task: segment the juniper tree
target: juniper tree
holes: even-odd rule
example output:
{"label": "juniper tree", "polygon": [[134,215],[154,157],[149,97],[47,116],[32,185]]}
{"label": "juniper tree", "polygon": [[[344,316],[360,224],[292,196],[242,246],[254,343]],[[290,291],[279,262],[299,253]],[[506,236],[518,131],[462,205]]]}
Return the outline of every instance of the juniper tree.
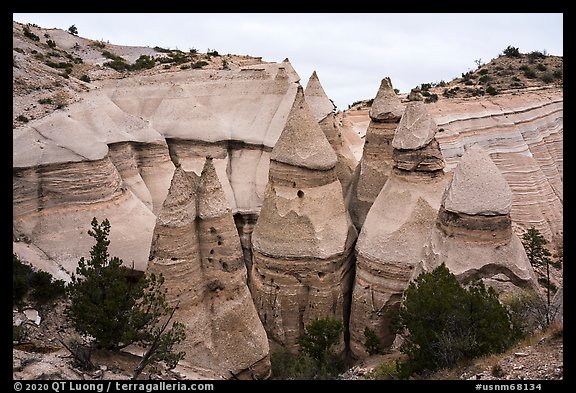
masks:
{"label": "juniper tree", "polygon": [[92,247],[88,261],[82,257],[68,287],[70,303],[66,310],[66,315],[76,330],[87,338],[89,346],[110,350],[118,350],[134,343],[154,349],[148,354],[145,365],[153,361],[164,361],[171,369],[185,356],[183,352],[173,352],[173,346],[186,338],[182,323],[175,322],[168,328],[174,309],[166,302],[163,276],[145,275],[137,278],[133,268],[129,269],[123,266],[123,261],[117,257],[110,257],[108,252],[110,228],[109,219],[104,219],[100,224],[94,217],[88,234],[95,239],[96,244]]}

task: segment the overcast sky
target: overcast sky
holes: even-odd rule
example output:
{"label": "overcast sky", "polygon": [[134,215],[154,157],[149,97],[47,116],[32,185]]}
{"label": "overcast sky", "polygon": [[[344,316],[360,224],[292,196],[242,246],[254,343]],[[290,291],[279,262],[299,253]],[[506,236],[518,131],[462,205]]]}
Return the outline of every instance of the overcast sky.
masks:
{"label": "overcast sky", "polygon": [[290,14],[286,13],[268,14],[168,14],[82,14],[74,13],[52,14],[13,14],[13,20],[24,23],[35,23],[41,27],[66,29],[73,24],[77,27],[80,36],[121,45],[160,47],[185,50],[192,48],[205,52],[208,48],[217,50],[221,54],[232,54],[262,56],[265,61],[281,62],[287,56],[301,79],[304,88],[311,73],[315,69],[327,94],[342,111],[355,101],[374,97],[382,78],[389,76],[395,88],[405,93],[421,83],[448,81],[476,67],[475,60],[486,62],[497,56],[509,45],[518,47],[522,53],[538,50],[554,55],[563,55],[563,15],[558,13],[526,14],[382,14],[338,13]]}

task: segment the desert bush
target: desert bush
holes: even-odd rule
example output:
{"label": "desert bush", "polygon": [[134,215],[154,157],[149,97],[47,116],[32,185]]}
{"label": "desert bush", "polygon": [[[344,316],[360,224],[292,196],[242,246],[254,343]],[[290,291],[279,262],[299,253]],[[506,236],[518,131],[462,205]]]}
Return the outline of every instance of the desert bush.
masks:
{"label": "desert bush", "polygon": [[536,292],[529,290],[522,290],[507,295],[502,298],[502,302],[508,310],[512,324],[513,334],[516,340],[519,340],[529,336],[537,330],[543,330],[546,326],[546,322],[547,306],[545,300]]}
{"label": "desert bush", "polygon": [[49,39],[49,40],[46,41],[47,45],[51,48],[52,48],[52,49],[56,47],[56,45],[55,41]]}
{"label": "desert bush", "polygon": [[563,70],[559,68],[555,70],[552,75],[553,75],[553,77],[557,79],[561,79],[563,76]]}
{"label": "desert bush", "polygon": [[487,69],[483,68],[485,69],[480,69],[479,72],[480,75],[484,75],[488,74],[488,69]]}
{"label": "desert bush", "polygon": [[210,56],[216,57],[220,56],[217,50],[213,49],[207,49],[207,55]]}
{"label": "desert bush", "polygon": [[31,31],[29,27],[28,26],[24,26],[23,29],[23,34],[28,38],[34,41],[40,41],[40,37]]}
{"label": "desert bush", "polygon": [[542,58],[543,59],[547,57],[547,55],[539,51],[533,51],[527,54],[528,58],[528,59],[531,64],[535,62],[535,60]]}
{"label": "desert bush", "polygon": [[130,69],[130,65],[123,60],[125,59],[120,60],[116,59],[108,62],[105,62],[103,65],[111,68],[119,72],[125,71]]}
{"label": "desert bush", "polygon": [[65,285],[63,280],[54,280],[50,273],[42,271],[35,271],[28,265],[22,263],[15,253],[13,255],[13,305],[20,305],[26,295],[29,295],[30,300],[37,306],[41,307],[52,302],[65,294]]}
{"label": "desert bush", "polygon": [[294,380],[310,380],[314,378],[317,372],[315,361],[307,355],[301,353],[297,354],[293,354],[286,350],[271,352],[270,360],[271,360],[271,379]]}
{"label": "desert bush", "polygon": [[529,68],[524,71],[524,75],[526,78],[533,79],[537,77],[535,71]]}
{"label": "desert bush", "polygon": [[420,274],[405,291],[405,297],[399,312],[390,314],[393,330],[405,338],[400,350],[408,356],[407,360],[399,364],[399,372],[404,377],[427,370],[431,371],[443,367],[450,366],[461,360],[504,351],[513,341],[513,333],[507,310],[499,301],[494,289],[485,287],[481,281],[474,281],[465,289],[443,263],[431,272]]}
{"label": "desert bush", "polygon": [[51,104],[53,103],[51,98],[43,98],[38,100],[38,103],[43,104]]}
{"label": "desert bush", "polygon": [[21,122],[25,123],[29,122],[29,118],[22,114],[21,114],[16,117],[17,122],[18,121],[22,121]]}
{"label": "desert bush", "polygon": [[383,353],[381,341],[374,331],[366,326],[364,330],[364,335],[365,339],[364,346],[369,355],[379,354]]}
{"label": "desert bush", "polygon": [[191,68],[196,69],[200,69],[207,65],[208,65],[208,63],[204,61],[198,61],[196,62],[191,64]]}
{"label": "desert bush", "polygon": [[170,49],[166,49],[158,46],[156,46],[153,48],[156,52],[163,53],[170,53],[171,51]]}
{"label": "desert bush", "polygon": [[82,82],[83,81],[87,83],[90,83],[91,82],[91,78],[86,74],[84,74],[79,78]]}
{"label": "desert bush", "polygon": [[397,362],[383,362],[369,372],[365,374],[364,378],[372,380],[395,380],[400,379],[400,375],[399,375],[397,366]]}
{"label": "desert bush", "polygon": [[70,98],[68,94],[64,91],[60,90],[53,95],[52,100],[57,109],[61,109],[67,106],[69,102]]}
{"label": "desert bush", "polygon": [[28,337],[28,331],[24,324],[19,325],[21,326],[14,326],[14,324],[12,328],[13,334],[13,342],[18,343],[20,343],[26,341]]}
{"label": "desert bush", "polygon": [[486,75],[484,75],[479,78],[479,82],[484,84],[491,80],[490,76]]}
{"label": "desert bush", "polygon": [[150,69],[154,67],[155,65],[155,60],[149,56],[147,55],[141,55],[130,68],[131,70]]}
{"label": "desert bush", "polygon": [[536,69],[539,71],[546,71],[547,69],[546,65],[545,65],[541,63],[539,63],[538,65],[537,63]]}
{"label": "desert bush", "polygon": [[487,93],[492,96],[497,95],[498,93],[498,91],[491,85],[486,88],[486,93]]}
{"label": "desert bush", "polygon": [[552,83],[554,80],[555,79],[552,73],[545,73],[539,78],[545,83]]}
{"label": "desert bush", "polygon": [[74,35],[78,35],[78,30],[76,26],[75,25],[71,25],[68,29],[67,31],[71,34]]}
{"label": "desert bush", "polygon": [[423,102],[428,103],[432,103],[437,101],[438,99],[438,95],[436,94],[431,94],[423,100],[425,101]]}
{"label": "desert bush", "polygon": [[508,57],[520,57],[520,53],[519,48],[515,47],[509,45],[502,53]]}

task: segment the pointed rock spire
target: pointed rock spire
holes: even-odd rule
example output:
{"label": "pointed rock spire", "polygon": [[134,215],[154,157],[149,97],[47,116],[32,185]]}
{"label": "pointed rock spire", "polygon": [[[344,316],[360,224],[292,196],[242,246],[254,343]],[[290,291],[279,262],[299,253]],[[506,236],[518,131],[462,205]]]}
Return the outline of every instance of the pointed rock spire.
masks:
{"label": "pointed rock spire", "polygon": [[302,167],[314,170],[328,170],[335,167],[337,160],[336,154],[327,139],[311,112],[304,98],[304,93],[302,88],[299,84],[295,99],[287,120],[284,129],[271,153],[271,160],[283,163],[290,165]]}
{"label": "pointed rock spire", "polygon": [[459,163],[453,172],[453,177],[443,196],[442,203],[447,211],[472,215],[507,215],[511,212],[512,198],[511,189],[500,171],[486,152],[479,145],[473,145],[463,154]]}
{"label": "pointed rock spire", "polygon": [[392,83],[389,77],[385,77],[382,81],[369,113],[370,119],[385,122],[396,122],[400,120],[404,111],[404,108],[401,103],[392,86]]}
{"label": "pointed rock spire", "polygon": [[433,139],[438,129],[436,123],[427,111],[423,102],[419,101],[415,101],[408,104],[396,130],[392,145],[395,149],[410,150],[414,150],[419,149],[429,144]]}
{"label": "pointed rock spire", "polygon": [[158,220],[164,225],[169,226],[181,226],[186,225],[195,220],[197,214],[196,201],[197,175],[193,172],[186,172],[182,167],[178,165],[175,170],[172,179],[168,193],[161,210],[158,216]]}
{"label": "pointed rock spire", "polygon": [[229,207],[228,201],[224,192],[222,186],[215,169],[212,158],[207,157],[200,177],[198,191],[198,216],[202,219],[221,216],[230,210]]}
{"label": "pointed rock spire", "polygon": [[311,110],[317,121],[324,119],[327,116],[333,111],[335,107],[326,94],[318,78],[316,71],[314,71],[309,79],[304,92],[306,100]]}

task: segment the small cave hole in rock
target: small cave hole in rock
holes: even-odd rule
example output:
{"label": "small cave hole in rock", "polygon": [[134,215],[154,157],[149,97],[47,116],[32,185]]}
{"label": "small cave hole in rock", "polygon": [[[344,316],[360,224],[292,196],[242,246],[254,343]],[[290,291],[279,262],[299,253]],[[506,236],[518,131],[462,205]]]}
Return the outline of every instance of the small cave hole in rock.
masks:
{"label": "small cave hole in rock", "polygon": [[304,192],[302,190],[298,190],[297,195],[299,198],[303,198],[304,196]]}
{"label": "small cave hole in rock", "polygon": [[320,272],[317,273],[317,274],[319,278],[323,278],[325,274],[326,273]]}
{"label": "small cave hole in rock", "polygon": [[215,228],[213,227],[210,228],[210,233],[215,234],[217,232]]}
{"label": "small cave hole in rock", "polygon": [[222,266],[224,270],[224,271],[228,271],[228,264],[226,262],[222,262]]}
{"label": "small cave hole in rock", "polygon": [[212,255],[212,253],[213,255],[215,251],[212,249],[208,252]]}
{"label": "small cave hole in rock", "polygon": [[173,257],[171,257],[172,262],[173,261],[175,261],[179,258]]}
{"label": "small cave hole in rock", "polygon": [[220,240],[218,240],[217,244],[220,245],[222,245],[223,242]]}

